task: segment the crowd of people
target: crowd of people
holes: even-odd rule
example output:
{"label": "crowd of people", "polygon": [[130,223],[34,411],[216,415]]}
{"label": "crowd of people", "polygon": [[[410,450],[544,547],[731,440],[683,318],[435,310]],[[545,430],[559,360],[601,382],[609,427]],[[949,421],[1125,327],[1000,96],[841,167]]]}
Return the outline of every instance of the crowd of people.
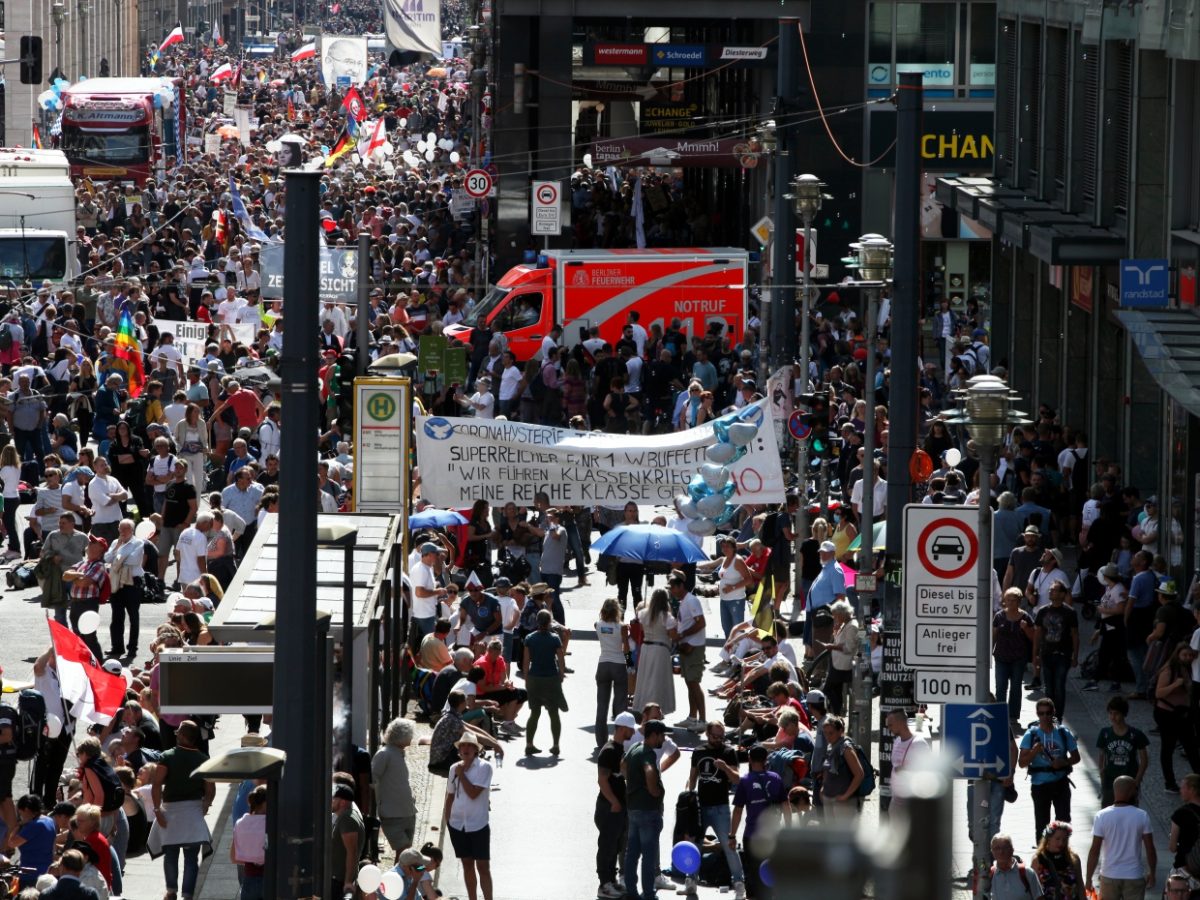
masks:
{"label": "crowd of people", "polygon": [[[427,743],[430,771],[445,779],[445,824],[471,900],[492,900],[490,790],[512,741],[529,757],[562,755],[566,678],[594,679],[596,866],[598,897],[650,899],[670,885],[658,858],[667,812],[663,775],[683,757],[671,735],[696,735],[671,837],[701,850],[700,869],[679,874],[731,886],[736,898],[771,896],[756,837],[783,822],[852,819],[875,790],[876,771],[846,730],[856,665],[880,674],[884,634],[870,599],[854,591],[854,570],[882,565],[858,534],[865,501],[877,522],[887,513],[890,361],[887,305],[873,346],[851,301],[828,297],[812,314],[812,366],[792,371],[797,393],[826,388],[838,454],[828,468],[832,498],[812,505],[810,530],[795,549],[794,513],[812,498],[794,491],[778,506],[740,508],[704,564],[591,554],[592,535],[642,520],[636,503],[619,508],[475,503],[464,525],[414,534],[406,597],[411,617],[407,667],[427,736],[407,717],[388,722],[366,774],[346,759],[332,778],[332,894],[378,892],[362,875],[382,833],[406,898],[434,896],[439,846],[415,847],[420,816],[406,752]],[[53,650],[36,660],[32,680],[63,727],[39,746],[29,793],[14,796],[15,763],[0,755],[0,851],[18,855],[21,887],[66,897],[50,880],[80,881],[86,899],[120,895],[126,859],[161,853],[167,898],[194,896],[200,858],[211,850],[206,818],[213,786],[190,774],[206,757],[214,719],[159,711],[158,651],[214,643],[207,627],[265,518],[278,511],[282,420],[270,378],[284,341],[284,303],[263,296],[262,247],[282,235],[286,194],[270,142],[299,133],[311,158],[336,145],[345,123],[342,89],[323,85],[313,62],[292,63],[284,50],[277,59],[239,65],[238,100],[253,106],[258,131],[250,146],[225,140],[216,154],[194,154],[136,193],[83,180],[78,186],[80,283],[9,288],[0,333],[0,488],[10,587],[37,587],[48,616],[74,630],[104,668],[127,679],[128,693],[113,720],[94,729],[74,719],[60,693]],[[1029,770],[1037,849],[1027,870],[1001,820],[1015,777],[993,779],[989,828],[995,896],[1079,899],[1098,876],[1102,897],[1137,897],[1153,879],[1157,852],[1147,816],[1137,805],[1155,737],[1164,790],[1181,795],[1168,849],[1175,857],[1168,893],[1200,874],[1200,774],[1176,775],[1176,748],[1200,771],[1198,586],[1181,591],[1179,511],[1146,498],[1045,405],[1032,425],[1012,430],[991,483],[981,486],[963,434],[938,417],[972,374],[1007,374],[992,356],[980,310],[959,314],[944,301],[930,314],[928,355],[921,369],[921,444],[935,463],[922,502],[994,505],[994,694],[1010,706],[1013,765]],[[354,307],[321,303],[320,370],[311,374],[321,410],[317,495],[324,513],[352,503],[351,394],[357,359],[416,351],[420,338],[467,319],[481,296],[473,220],[454,217],[449,203],[474,147],[462,59],[436,76],[423,64],[375,67],[361,91],[401,155],[432,131],[442,139],[410,165],[336,162],[322,176],[322,227],[328,246],[349,247],[362,232],[372,235],[369,346],[359,346]],[[416,377],[429,411],[632,434],[687,430],[762,398],[762,349],[755,315],[738,334],[685,335],[678,322],[644,324],[634,308],[615,344],[594,333],[569,347],[558,328],[545,337],[538,360],[518,361],[501,334],[473,331],[466,384]],[[1110,724],[1097,739],[1103,801],[1085,863],[1069,848],[1073,768],[1084,752],[1065,720],[1068,672],[1079,666],[1088,691],[1107,687]],[[631,190],[582,168],[571,183],[580,246],[629,244]],[[247,782],[237,790],[232,821],[242,900],[263,897],[266,786]],[[154,71],[185,78],[194,121],[219,124],[222,91],[208,79],[229,53],[213,48],[165,52]],[[661,176],[644,186],[666,203],[650,225],[651,243],[704,242],[710,223],[676,178]],[[591,627],[600,652],[594,672],[572,671],[565,579],[603,581],[607,594]],[[893,776],[928,751],[927,734],[902,709],[887,716]],[[336,31],[378,32],[378,5],[344,0]],[[185,356],[162,322],[207,324],[203,356]],[[146,382],[137,386],[117,333],[130,320]],[[1158,734],[1148,736],[1125,720],[1135,702],[1151,703]],[[165,603],[161,624],[142,655],[142,605]],[[675,509],[651,515],[706,548]],[[1039,692],[1036,725],[1019,721],[1026,687]],[[466,22],[464,3],[442,3],[448,34]],[[875,410],[864,401],[867,354],[876,354]],[[1081,618],[1095,618],[1095,654],[1081,654]],[[262,721],[248,720],[244,746],[260,746]],[[708,659],[708,633],[724,637],[716,659]],[[718,620],[707,621],[703,597],[714,598]],[[865,459],[866,429],[873,429],[874,459]]]}

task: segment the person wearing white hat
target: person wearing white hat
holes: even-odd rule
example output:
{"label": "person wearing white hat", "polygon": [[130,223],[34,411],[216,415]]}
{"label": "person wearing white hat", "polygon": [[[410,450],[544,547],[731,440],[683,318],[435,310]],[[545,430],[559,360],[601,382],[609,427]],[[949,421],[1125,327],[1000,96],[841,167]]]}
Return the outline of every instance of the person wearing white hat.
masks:
{"label": "person wearing white hat", "polygon": [[455,745],[462,760],[451,767],[447,783],[444,815],[454,850],[463,867],[464,880],[469,900],[477,900],[477,892],[482,892],[484,900],[492,900],[493,893],[490,869],[490,843],[489,798],[493,772],[492,765],[480,757],[481,743],[475,732],[467,730]]}
{"label": "person wearing white hat", "polygon": [[806,655],[813,656],[813,614],[816,609],[830,606],[836,602],[846,599],[845,575],[836,561],[836,546],[832,541],[826,540],[820,544],[818,553],[821,564],[821,570],[810,586],[805,604],[806,612],[804,627],[804,640],[806,647]]}
{"label": "person wearing white hat", "polygon": [[613,719],[613,735],[600,749],[596,760],[598,789],[594,817],[598,833],[596,862],[597,876],[600,884],[598,898],[624,898],[624,888],[617,880],[617,859],[625,840],[628,824],[627,820],[625,782],[620,767],[626,743],[636,730],[637,722],[632,713],[624,711]]}

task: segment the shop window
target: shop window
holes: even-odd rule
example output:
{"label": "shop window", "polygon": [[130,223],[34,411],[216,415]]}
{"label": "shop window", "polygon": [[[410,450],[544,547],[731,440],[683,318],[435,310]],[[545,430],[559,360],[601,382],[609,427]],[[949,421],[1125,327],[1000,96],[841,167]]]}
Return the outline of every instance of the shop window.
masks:
{"label": "shop window", "polygon": [[955,59],[956,21],[957,4],[903,2],[896,4],[896,59],[898,64],[945,64],[952,67]]}
{"label": "shop window", "polygon": [[889,2],[876,2],[871,4],[868,29],[869,36],[868,57],[869,64],[873,66],[878,65],[887,67],[889,78],[892,59],[893,17],[894,5]]}
{"label": "shop window", "polygon": [[972,86],[992,87],[995,83],[997,10],[995,3],[969,3],[970,25],[969,64],[968,83]]}

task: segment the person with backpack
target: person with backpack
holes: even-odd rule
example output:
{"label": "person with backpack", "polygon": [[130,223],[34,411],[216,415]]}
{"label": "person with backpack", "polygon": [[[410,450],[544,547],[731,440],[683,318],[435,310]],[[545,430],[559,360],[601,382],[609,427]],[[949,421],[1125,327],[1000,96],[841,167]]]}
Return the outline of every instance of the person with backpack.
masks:
{"label": "person with backpack", "polygon": [[1071,815],[1071,784],[1069,778],[1072,767],[1080,762],[1081,756],[1075,737],[1070,730],[1055,721],[1055,704],[1050,698],[1042,698],[1037,703],[1038,722],[1031,726],[1022,738],[1019,748],[1018,763],[1021,768],[1028,768],[1031,778],[1031,791],[1035,813],[1035,841],[1040,839],[1050,821],[1050,810],[1053,805],[1056,820],[1069,822]]}
{"label": "person with backpack", "polygon": [[822,797],[826,816],[833,820],[852,819],[859,809],[861,792],[868,777],[867,767],[863,765],[861,750],[845,736],[845,719],[831,714],[822,722],[822,728],[827,744],[823,758],[822,787]]}
{"label": "person with backpack", "polygon": [[109,544],[104,538],[89,534],[87,549],[82,560],[63,574],[63,581],[69,586],[69,602],[68,611],[71,628],[86,644],[98,663],[104,659],[103,653],[94,631],[84,634],[79,629],[79,619],[85,612],[92,611],[99,613],[100,604],[107,603],[111,593],[111,584],[103,559]]}
{"label": "person with backpack", "polygon": [[79,763],[78,773],[82,788],[84,803],[97,806],[101,814],[99,830],[116,852],[119,863],[123,869],[129,837],[129,823],[123,808],[125,793],[113,766],[104,756],[98,739],[89,736],[76,745],[76,757]]}
{"label": "person with backpack", "polygon": [[1039,879],[1015,854],[1012,838],[1007,833],[997,833],[992,839],[990,845],[994,863],[991,869],[991,900],[1023,900],[1042,897],[1043,893]]}
{"label": "person with backpack", "polygon": [[742,837],[743,868],[746,880],[746,894],[752,898],[763,898],[769,893],[759,874],[761,859],[755,855],[753,847],[754,837],[765,823],[776,823],[781,809],[787,824],[791,823],[791,811],[780,775],[766,770],[769,753],[765,746],[757,743],[748,750],[749,772],[739,780],[734,794],[732,818],[727,841],[729,847],[736,851],[738,828],[745,812],[746,824]]}
{"label": "person with backpack", "polygon": [[1174,854],[1173,865],[1175,869],[1186,868],[1190,872],[1200,874],[1200,774],[1187,774],[1180,781],[1180,797],[1183,804],[1175,810],[1170,817],[1171,825],[1168,846],[1169,851]]}

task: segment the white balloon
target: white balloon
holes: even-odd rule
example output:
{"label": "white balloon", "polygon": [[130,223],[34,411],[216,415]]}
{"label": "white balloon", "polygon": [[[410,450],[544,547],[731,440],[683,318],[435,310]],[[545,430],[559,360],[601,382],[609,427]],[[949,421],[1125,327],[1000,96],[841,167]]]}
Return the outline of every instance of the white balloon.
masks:
{"label": "white balloon", "polygon": [[423,153],[427,150],[428,144],[423,140],[417,142],[416,148],[418,152]]}
{"label": "white balloon", "polygon": [[436,156],[435,151],[431,149],[426,150],[424,158],[427,162],[433,162]]}
{"label": "white balloon", "polygon": [[710,463],[706,463],[700,467],[699,473],[708,487],[715,492],[722,490],[728,482],[730,477],[730,471],[727,467]]}
{"label": "white balloon", "polygon": [[398,123],[401,128],[406,128],[408,119],[405,117],[400,118]]}
{"label": "white balloon", "polygon": [[100,622],[100,616],[98,612],[90,610],[81,614],[78,619],[77,628],[78,633],[82,635],[87,635],[94,634],[98,629]]}
{"label": "white balloon", "polygon": [[435,132],[429,131],[426,136],[426,141],[431,144],[435,144],[437,140],[437,136]]}
{"label": "white balloon", "polygon": [[456,151],[451,151],[449,155],[449,160],[451,164],[457,164],[460,160],[460,154]]}
{"label": "white balloon", "polygon": [[961,461],[962,457],[961,452],[956,448],[953,447],[946,450],[944,454],[944,458],[948,466],[953,467],[957,465]]}
{"label": "white balloon", "polygon": [[729,443],[718,443],[709,447],[706,452],[706,456],[710,463],[720,465],[725,465],[732,462],[738,449]]}
{"label": "white balloon", "polygon": [[375,891],[379,888],[382,878],[381,870],[376,865],[368,865],[361,868],[358,873],[357,882],[358,887],[365,893],[371,893]]}
{"label": "white balloon", "polygon": [[389,870],[382,877],[379,887],[379,891],[386,900],[399,900],[403,893],[403,882],[401,877],[398,873]]}
{"label": "white balloon", "polygon": [[692,533],[697,535],[706,536],[715,533],[716,529],[716,525],[711,519],[703,518],[699,518],[689,521],[688,526],[688,530]]}
{"label": "white balloon", "polygon": [[448,151],[452,150],[454,146],[454,142],[446,137],[437,141],[437,146],[441,149]]}
{"label": "white balloon", "polygon": [[758,426],[750,422],[743,421],[736,422],[728,427],[728,435],[732,444],[739,447],[749,444],[757,434]]}
{"label": "white balloon", "polygon": [[708,495],[695,502],[696,508],[703,517],[715,519],[724,511],[726,504],[726,498],[720,493]]}
{"label": "white balloon", "polygon": [[46,719],[46,734],[51,739],[55,739],[61,734],[63,726],[62,720],[56,715],[52,713],[48,713]]}

